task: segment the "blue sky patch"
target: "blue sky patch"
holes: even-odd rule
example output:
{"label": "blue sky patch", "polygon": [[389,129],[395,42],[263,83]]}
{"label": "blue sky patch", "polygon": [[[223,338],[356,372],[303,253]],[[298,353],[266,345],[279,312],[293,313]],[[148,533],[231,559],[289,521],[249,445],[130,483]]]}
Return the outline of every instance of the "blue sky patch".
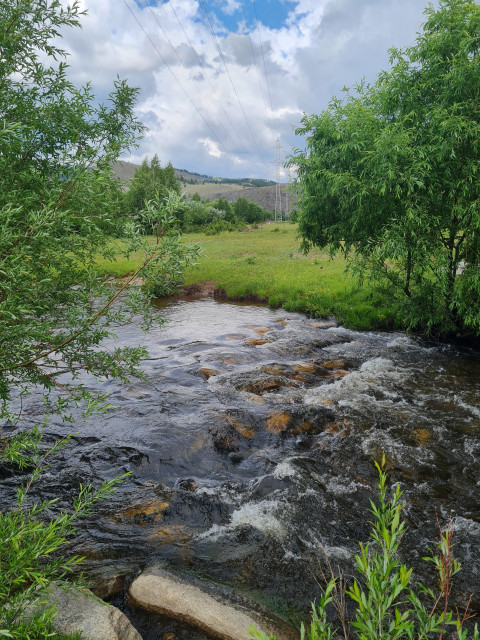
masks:
{"label": "blue sky patch", "polygon": [[[258,20],[264,25],[272,29],[279,29],[284,25],[289,14],[296,6],[299,2],[290,0],[257,0],[254,2],[251,0],[243,0],[249,30],[252,31],[256,29],[255,14],[255,9]],[[214,13],[219,21],[224,24],[227,30],[235,32],[238,30],[238,24],[244,20],[244,15],[241,3],[238,9],[234,13],[229,14],[222,10],[226,5],[225,0],[203,0],[204,5],[210,15]],[[202,16],[203,11],[199,10]]]}

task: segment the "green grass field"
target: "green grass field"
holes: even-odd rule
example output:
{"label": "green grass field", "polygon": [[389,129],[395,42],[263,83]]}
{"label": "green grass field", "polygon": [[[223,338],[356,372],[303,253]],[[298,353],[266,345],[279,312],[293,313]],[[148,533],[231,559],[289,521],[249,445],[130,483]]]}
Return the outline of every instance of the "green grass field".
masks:
{"label": "green grass field", "polygon": [[[313,251],[306,255],[300,252],[296,225],[286,223],[265,225],[261,228],[242,232],[223,233],[216,236],[208,236],[204,234],[188,234],[184,236],[185,242],[199,243],[204,251],[197,265],[188,269],[185,274],[185,285],[214,280],[216,288],[223,289],[229,299],[256,299],[267,302],[274,307],[281,307],[291,311],[299,311],[315,317],[335,316],[339,322],[355,329],[390,328],[394,327],[394,317],[385,295],[367,286],[359,287],[354,280],[345,274],[345,261],[341,255],[332,260],[326,252]],[[133,255],[129,261],[119,260],[113,263],[99,262],[99,270],[110,275],[120,276],[133,272],[141,257]]]}

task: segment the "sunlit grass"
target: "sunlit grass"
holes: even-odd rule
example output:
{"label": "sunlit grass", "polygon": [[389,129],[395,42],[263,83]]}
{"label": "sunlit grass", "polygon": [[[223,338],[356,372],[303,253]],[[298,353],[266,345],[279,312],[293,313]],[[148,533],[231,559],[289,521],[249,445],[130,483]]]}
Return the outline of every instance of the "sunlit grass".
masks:
{"label": "sunlit grass", "polygon": [[[281,306],[287,310],[303,312],[313,316],[334,316],[341,322],[353,328],[389,328],[393,326],[393,314],[384,295],[380,292],[366,285],[359,287],[355,280],[345,273],[346,262],[340,254],[332,260],[327,252],[315,250],[306,255],[300,251],[296,225],[288,223],[266,225],[262,228],[241,232],[222,233],[216,236],[208,236],[202,233],[184,235],[185,242],[199,242],[204,252],[197,265],[188,269],[185,275],[185,285],[206,281],[214,281],[216,288],[223,289],[229,298],[236,299],[255,297],[275,307]],[[131,256],[129,261],[122,258],[115,262],[98,261],[99,270],[117,277],[133,272],[140,263],[142,256]]]}

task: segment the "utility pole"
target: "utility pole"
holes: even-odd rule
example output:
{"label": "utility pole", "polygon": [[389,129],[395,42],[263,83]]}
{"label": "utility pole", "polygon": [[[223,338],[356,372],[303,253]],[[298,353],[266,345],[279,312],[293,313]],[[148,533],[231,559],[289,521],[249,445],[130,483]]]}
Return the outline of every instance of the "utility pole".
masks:
{"label": "utility pole", "polygon": [[279,137],[276,141],[275,152],[276,178],[275,193],[275,222],[282,222],[282,202],[280,184],[282,164],[282,153],[283,149],[281,146]]}

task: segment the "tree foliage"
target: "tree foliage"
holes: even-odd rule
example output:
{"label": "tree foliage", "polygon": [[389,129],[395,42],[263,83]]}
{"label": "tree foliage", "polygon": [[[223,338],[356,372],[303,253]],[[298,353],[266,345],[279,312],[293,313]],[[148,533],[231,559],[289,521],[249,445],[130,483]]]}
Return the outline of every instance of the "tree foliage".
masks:
{"label": "tree foliage", "polygon": [[157,198],[163,199],[172,191],[180,194],[180,183],[176,176],[175,171],[171,163],[162,168],[157,155],[155,154],[150,163],[145,159],[135,173],[124,196],[123,208],[125,212],[134,216],[144,209],[148,202]]}
{"label": "tree foliage", "polygon": [[354,255],[356,272],[388,284],[408,328],[436,329],[448,333],[457,330],[480,334],[480,183],[478,179],[480,134],[480,56],[480,5],[470,0],[442,0],[437,9],[430,5],[425,12],[426,20],[414,46],[390,51],[391,69],[381,73],[373,85],[361,83],[341,98],[334,98],[327,109],[319,115],[306,115],[296,133],[306,137],[306,150],[297,150],[289,162],[297,166],[301,210],[299,221],[304,248],[315,245]]}

